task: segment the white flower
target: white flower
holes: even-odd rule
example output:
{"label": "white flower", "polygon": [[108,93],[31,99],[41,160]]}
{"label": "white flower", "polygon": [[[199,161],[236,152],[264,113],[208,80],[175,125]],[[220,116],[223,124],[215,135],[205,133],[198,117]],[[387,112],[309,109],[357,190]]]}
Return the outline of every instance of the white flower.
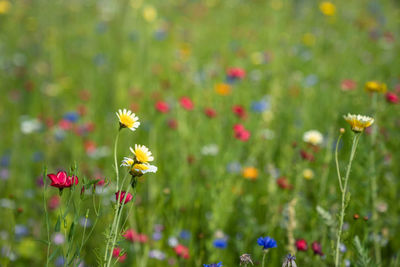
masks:
{"label": "white flower", "polygon": [[303,134],[303,141],[310,144],[317,146],[317,145],[321,145],[323,141],[323,136],[319,131],[315,130],[311,130],[306,132]]}
{"label": "white flower", "polygon": [[125,110],[121,110],[121,108],[116,114],[119,120],[121,128],[128,128],[134,131],[138,128],[140,124],[139,119],[132,111],[124,109]]}
{"label": "white flower", "polygon": [[348,115],[343,116],[347,123],[348,122],[351,126],[352,130],[355,132],[361,132],[366,128],[372,125],[374,121],[374,119],[370,117],[361,115],[354,115],[349,113]]}
{"label": "white flower", "polygon": [[133,159],[128,157],[124,157],[124,158],[120,166],[131,167],[133,165],[134,161]]}
{"label": "white flower", "polygon": [[201,149],[201,154],[205,155],[209,155],[214,156],[218,154],[219,150],[219,149],[218,145],[214,144],[210,144],[205,146]]}

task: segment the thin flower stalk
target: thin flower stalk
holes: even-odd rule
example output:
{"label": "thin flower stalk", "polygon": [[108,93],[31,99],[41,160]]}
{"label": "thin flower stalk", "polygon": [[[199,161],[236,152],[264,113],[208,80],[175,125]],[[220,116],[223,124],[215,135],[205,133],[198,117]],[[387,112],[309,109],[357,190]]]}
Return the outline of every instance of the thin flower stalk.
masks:
{"label": "thin flower stalk", "polygon": [[[340,172],[338,171],[339,180],[341,185],[340,186],[342,198],[341,201],[341,209],[339,219],[339,225],[338,229],[336,246],[335,257],[335,267],[339,267],[340,266],[339,262],[340,254],[340,244],[345,213],[346,205],[346,197],[348,193],[347,187],[348,185],[349,176],[352,164],[356,150],[358,144],[359,138],[361,134],[356,132],[353,138],[352,146],[349,161],[347,167],[346,174],[343,180],[340,178]],[[336,163],[338,167],[338,164],[337,152],[338,142],[337,144],[335,154]]]}

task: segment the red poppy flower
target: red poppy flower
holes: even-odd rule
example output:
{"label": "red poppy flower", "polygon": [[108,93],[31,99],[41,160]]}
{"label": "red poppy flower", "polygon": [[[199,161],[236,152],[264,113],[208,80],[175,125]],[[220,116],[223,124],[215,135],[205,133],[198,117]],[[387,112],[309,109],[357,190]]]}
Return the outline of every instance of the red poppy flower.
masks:
{"label": "red poppy flower", "polygon": [[301,149],[300,154],[302,158],[311,162],[315,160],[314,155],[304,150],[302,150]]}
{"label": "red poppy flower", "polygon": [[161,101],[157,101],[159,102],[156,102],[155,106],[156,110],[162,113],[168,113],[170,109],[170,108],[167,102]]}
{"label": "red poppy flower", "polygon": [[180,103],[183,108],[187,110],[192,110],[194,107],[194,105],[190,98],[186,97],[182,97],[180,100]]}
{"label": "red poppy flower", "polygon": [[298,240],[296,242],[296,247],[298,251],[305,251],[309,248],[308,247],[306,240],[302,239]]}
{"label": "red poppy flower", "polygon": [[[133,198],[132,193],[131,195],[128,191],[127,196],[125,191],[119,191],[115,193],[116,199],[118,201],[122,204],[123,201],[124,203],[125,204],[126,204],[132,200]],[[125,197],[126,194],[126,199]],[[124,200],[125,198],[125,202]]]}
{"label": "red poppy flower", "polygon": [[67,176],[67,174],[65,171],[61,171],[56,174],[58,175],[52,174],[50,174],[46,175],[50,178],[51,182],[50,186],[56,187],[60,189],[67,188],[65,187],[70,187],[74,184],[77,185],[78,183],[78,177],[76,176]]}

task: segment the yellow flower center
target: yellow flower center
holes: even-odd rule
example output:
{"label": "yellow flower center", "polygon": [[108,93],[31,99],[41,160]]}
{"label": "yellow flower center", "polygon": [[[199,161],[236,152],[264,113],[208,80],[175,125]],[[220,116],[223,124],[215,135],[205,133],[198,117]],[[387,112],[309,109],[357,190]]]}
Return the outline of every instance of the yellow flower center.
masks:
{"label": "yellow flower center", "polygon": [[139,149],[136,149],[135,152],[135,154],[137,161],[144,163],[147,163],[149,161],[149,157],[146,152],[143,151]]}
{"label": "yellow flower center", "polygon": [[128,128],[132,128],[135,122],[133,118],[130,116],[125,114],[121,114],[120,117],[120,123],[124,126]]}
{"label": "yellow flower center", "polygon": [[144,164],[136,164],[134,165],[133,165],[132,169],[135,170],[143,170],[141,171],[145,170],[148,170],[149,168],[149,166]]}

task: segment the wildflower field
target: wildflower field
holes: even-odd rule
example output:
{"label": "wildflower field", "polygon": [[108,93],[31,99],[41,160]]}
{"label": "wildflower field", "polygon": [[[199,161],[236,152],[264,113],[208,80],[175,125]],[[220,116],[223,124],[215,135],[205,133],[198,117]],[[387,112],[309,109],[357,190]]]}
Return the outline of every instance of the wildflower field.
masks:
{"label": "wildflower field", "polygon": [[136,266],[141,267],[192,266],[280,266],[287,267],[400,266],[400,183],[400,3],[394,0],[322,1],[287,0],[0,0],[0,266]]}

